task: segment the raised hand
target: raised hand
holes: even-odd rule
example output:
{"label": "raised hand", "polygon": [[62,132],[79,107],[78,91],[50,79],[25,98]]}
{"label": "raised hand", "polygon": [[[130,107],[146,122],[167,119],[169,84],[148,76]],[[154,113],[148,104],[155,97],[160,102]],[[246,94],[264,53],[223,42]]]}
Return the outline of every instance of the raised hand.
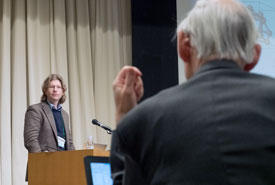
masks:
{"label": "raised hand", "polygon": [[141,78],[142,74],[138,68],[131,66],[124,66],[120,71],[116,77],[113,83],[113,89],[115,102],[116,110],[116,123],[118,123],[121,118],[130,110],[136,105],[138,101],[142,98],[144,91],[143,83]]}

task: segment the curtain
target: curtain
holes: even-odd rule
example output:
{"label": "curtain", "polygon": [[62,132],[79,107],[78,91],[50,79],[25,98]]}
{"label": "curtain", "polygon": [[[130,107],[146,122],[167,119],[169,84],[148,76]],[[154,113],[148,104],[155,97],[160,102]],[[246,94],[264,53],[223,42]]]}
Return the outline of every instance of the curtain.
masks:
{"label": "curtain", "polygon": [[1,185],[23,185],[24,181],[28,154],[23,141],[24,117],[27,106],[39,102],[42,94],[41,87],[43,80],[51,73],[57,73],[62,75],[66,83],[68,89],[66,93],[67,97],[63,107],[70,115],[73,138],[76,149],[83,149],[88,136],[93,136],[95,143],[110,145],[110,136],[103,130],[91,124],[91,120],[95,118],[114,129],[114,105],[112,91],[112,82],[120,68],[124,65],[131,65],[131,23],[130,0],[0,0],[0,174]]}

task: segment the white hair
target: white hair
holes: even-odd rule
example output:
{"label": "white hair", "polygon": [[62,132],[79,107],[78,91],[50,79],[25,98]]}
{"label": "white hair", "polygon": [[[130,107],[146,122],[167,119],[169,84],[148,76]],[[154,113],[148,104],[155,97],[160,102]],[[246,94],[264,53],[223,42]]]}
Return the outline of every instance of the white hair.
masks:
{"label": "white hair", "polygon": [[205,60],[211,56],[215,56],[219,58],[224,58],[236,60],[240,59],[248,63],[252,62],[254,55],[254,46],[256,43],[258,36],[258,32],[255,25],[254,20],[249,10],[237,0],[233,0],[228,3],[228,1],[222,0],[198,0],[194,8],[190,11],[188,15],[180,24],[177,30],[178,32],[182,31],[190,35],[191,41],[191,45],[197,49],[197,58]]}

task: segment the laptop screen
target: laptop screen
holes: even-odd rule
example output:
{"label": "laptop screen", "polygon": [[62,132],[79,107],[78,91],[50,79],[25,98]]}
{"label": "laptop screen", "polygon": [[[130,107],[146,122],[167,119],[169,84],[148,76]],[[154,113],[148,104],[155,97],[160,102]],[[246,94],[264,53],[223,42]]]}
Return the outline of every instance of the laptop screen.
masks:
{"label": "laptop screen", "polygon": [[86,156],[84,159],[85,168],[87,181],[87,185],[112,185],[113,183],[111,176],[111,169],[109,161],[109,157],[104,157],[90,156]]}

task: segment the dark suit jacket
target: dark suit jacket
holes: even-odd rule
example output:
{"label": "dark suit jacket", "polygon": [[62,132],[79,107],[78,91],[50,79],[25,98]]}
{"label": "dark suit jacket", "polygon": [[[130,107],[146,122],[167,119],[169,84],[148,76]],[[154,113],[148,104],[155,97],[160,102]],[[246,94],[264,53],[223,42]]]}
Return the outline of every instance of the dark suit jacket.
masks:
{"label": "dark suit jacket", "polygon": [[[136,163],[134,171],[140,171],[139,177],[143,177],[147,184],[156,185],[275,185],[275,79],[242,71],[233,61],[224,60],[207,62],[196,74],[184,84],[165,90],[143,102],[130,111],[121,121],[113,135],[111,150],[111,157],[112,175],[122,171],[127,173],[125,162],[122,156],[131,157],[131,163]],[[128,167],[128,175],[134,179],[126,184],[138,184],[138,179],[131,175],[132,170]]]}
{"label": "dark suit jacket", "polygon": [[[30,153],[36,152],[51,151],[58,151],[57,138],[57,131],[52,111],[50,107],[47,103],[43,102],[33,105],[29,106],[27,110],[25,115],[24,138],[24,142],[25,146]],[[67,150],[73,150],[74,146],[72,140],[72,136],[69,127],[69,114],[62,109],[62,115],[64,122],[65,129],[66,135]]]}

